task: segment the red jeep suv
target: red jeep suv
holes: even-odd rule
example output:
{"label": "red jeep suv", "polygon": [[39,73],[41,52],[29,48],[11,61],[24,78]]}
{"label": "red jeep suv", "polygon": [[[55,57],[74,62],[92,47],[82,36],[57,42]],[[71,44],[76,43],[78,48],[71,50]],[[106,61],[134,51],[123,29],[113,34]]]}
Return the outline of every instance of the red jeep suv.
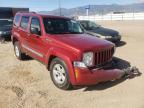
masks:
{"label": "red jeep suv", "polygon": [[110,70],[104,68],[109,64],[112,59],[113,53],[114,55],[115,45],[110,42],[85,34],[79,23],[69,18],[57,16],[43,15],[31,12],[29,13],[20,12],[15,15],[11,38],[13,43],[16,57],[21,60],[27,55],[41,62],[46,65],[47,69],[50,71],[50,75],[53,82],[58,88],[64,89],[68,89],[75,85],[88,85],[97,84],[97,83],[116,79],[121,78],[123,74],[122,72],[116,69]]}

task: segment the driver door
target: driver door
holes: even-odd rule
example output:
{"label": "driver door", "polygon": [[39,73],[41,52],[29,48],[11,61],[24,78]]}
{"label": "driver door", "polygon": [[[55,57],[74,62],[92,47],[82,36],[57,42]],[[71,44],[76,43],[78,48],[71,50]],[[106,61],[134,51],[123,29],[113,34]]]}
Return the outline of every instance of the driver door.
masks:
{"label": "driver door", "polygon": [[31,56],[42,62],[44,62],[44,57],[45,59],[46,50],[45,50],[46,48],[44,35],[43,37],[41,30],[41,26],[40,21],[38,17],[32,17],[31,19],[30,28],[28,40],[29,46],[29,51]]}

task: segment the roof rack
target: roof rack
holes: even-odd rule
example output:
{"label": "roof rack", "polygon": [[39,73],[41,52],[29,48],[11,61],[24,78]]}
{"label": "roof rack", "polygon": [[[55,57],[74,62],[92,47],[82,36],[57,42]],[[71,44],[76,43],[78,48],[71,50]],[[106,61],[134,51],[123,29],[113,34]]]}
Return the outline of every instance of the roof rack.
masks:
{"label": "roof rack", "polygon": [[37,12],[32,11],[28,13],[34,13],[35,14]]}
{"label": "roof rack", "polygon": [[23,11],[18,11],[18,13],[31,13],[35,14],[37,12],[33,12],[31,11],[32,12]]}

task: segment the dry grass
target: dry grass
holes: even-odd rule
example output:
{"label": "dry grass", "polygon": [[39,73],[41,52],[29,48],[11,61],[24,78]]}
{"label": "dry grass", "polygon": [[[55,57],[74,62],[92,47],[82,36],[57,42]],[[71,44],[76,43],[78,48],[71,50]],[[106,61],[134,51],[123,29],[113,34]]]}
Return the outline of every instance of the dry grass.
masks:
{"label": "dry grass", "polygon": [[[16,59],[13,52],[13,48],[11,43],[7,43],[5,44],[0,44],[0,73],[1,71],[0,78],[0,108],[75,108],[106,108],[104,107],[111,108],[144,108],[144,92],[143,94],[144,88],[144,79],[143,75],[129,80],[121,80],[114,82],[110,82],[89,87],[85,87],[70,91],[63,91],[56,88],[53,84],[50,78],[49,73],[43,65],[38,62],[34,60],[23,61],[23,62]],[[123,44],[118,47],[115,56],[119,58],[123,62],[117,62],[123,66],[130,65],[135,65],[139,68],[142,73],[144,69],[144,56],[143,58],[144,52],[143,48],[144,44],[144,21],[109,21],[107,22],[100,22],[98,23],[117,30],[123,35],[123,41],[127,44]]]}

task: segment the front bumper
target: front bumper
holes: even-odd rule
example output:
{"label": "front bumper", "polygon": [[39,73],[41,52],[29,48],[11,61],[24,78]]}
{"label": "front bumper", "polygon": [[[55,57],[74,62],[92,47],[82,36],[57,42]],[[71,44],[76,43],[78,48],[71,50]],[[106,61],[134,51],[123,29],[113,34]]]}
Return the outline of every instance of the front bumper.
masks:
{"label": "front bumper", "polygon": [[121,36],[116,36],[114,37],[105,39],[112,42],[119,42],[121,40]]}
{"label": "front bumper", "polygon": [[87,68],[75,68],[75,72],[76,80],[77,84],[75,85],[92,85],[97,84],[101,82],[111,81],[114,80],[119,79],[125,75],[124,71],[118,69],[106,70],[103,69],[99,70],[91,70]]}
{"label": "front bumper", "polygon": [[10,39],[11,37],[11,31],[9,31],[4,34],[0,34],[0,37],[7,39]]}

